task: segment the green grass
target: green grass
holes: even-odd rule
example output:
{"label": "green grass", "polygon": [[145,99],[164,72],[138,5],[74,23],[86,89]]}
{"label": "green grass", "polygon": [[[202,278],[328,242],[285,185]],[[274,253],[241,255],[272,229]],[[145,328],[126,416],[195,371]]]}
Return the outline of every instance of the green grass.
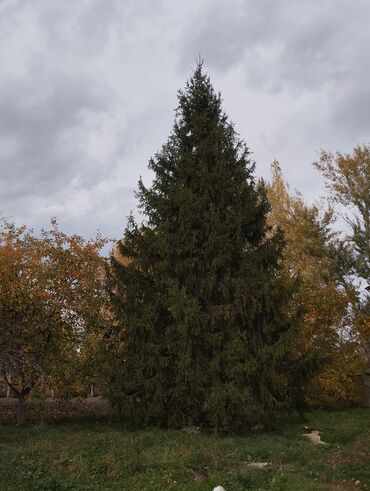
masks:
{"label": "green grass", "polygon": [[[370,410],[353,409],[339,412],[314,412],[306,415],[304,423],[294,417],[284,418],[278,431],[241,436],[229,436],[219,437],[209,434],[187,434],[183,432],[152,429],[130,431],[118,425],[105,422],[95,422],[35,424],[21,428],[13,425],[0,426],[0,491],[13,490],[168,490],[197,490],[211,491],[215,485],[221,484],[229,491],[254,489],[265,490],[299,491],[370,489]],[[323,430],[320,437],[329,444],[317,447],[302,437],[303,423]],[[269,468],[262,470],[254,470],[247,466],[251,462],[271,462]]]}

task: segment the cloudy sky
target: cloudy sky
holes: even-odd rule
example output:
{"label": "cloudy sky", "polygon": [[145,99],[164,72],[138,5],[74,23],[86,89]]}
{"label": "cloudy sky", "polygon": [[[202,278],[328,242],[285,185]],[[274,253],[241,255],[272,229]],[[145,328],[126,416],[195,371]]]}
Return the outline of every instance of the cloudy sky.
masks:
{"label": "cloudy sky", "polygon": [[64,231],[91,236],[98,229],[110,237],[121,237],[127,215],[137,207],[133,192],[140,174],[150,183],[147,161],[165,141],[172,127],[178,89],[184,86],[200,52],[216,89],[222,92],[225,110],[252,151],[258,175],[269,178],[271,161],[278,159],[291,186],[301,191],[308,201],[318,198],[322,192],[322,180],[311,164],[321,148],[347,153],[355,144],[370,142],[370,0],[110,0],[0,0],[0,208],[5,216],[37,228],[47,226],[50,216],[57,216]]}

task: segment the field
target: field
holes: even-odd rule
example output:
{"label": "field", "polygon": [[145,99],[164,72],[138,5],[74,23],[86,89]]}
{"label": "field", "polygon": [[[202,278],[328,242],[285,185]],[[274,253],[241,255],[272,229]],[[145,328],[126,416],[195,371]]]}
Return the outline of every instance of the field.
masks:
{"label": "field", "polygon": [[[282,421],[277,430],[243,435],[218,436],[201,432],[167,431],[155,429],[129,430],[106,419],[95,420],[86,418],[78,422],[64,419],[51,422],[31,423],[22,428],[6,422],[0,427],[0,491],[13,490],[168,490],[197,490],[211,491],[215,485],[221,484],[229,491],[254,489],[265,490],[370,490],[370,411],[365,409],[352,409],[338,412],[314,412],[306,414],[304,421],[292,416]],[[302,436],[304,425],[319,429],[321,437],[327,445],[315,445]],[[263,469],[252,467],[257,463],[268,463]]]}

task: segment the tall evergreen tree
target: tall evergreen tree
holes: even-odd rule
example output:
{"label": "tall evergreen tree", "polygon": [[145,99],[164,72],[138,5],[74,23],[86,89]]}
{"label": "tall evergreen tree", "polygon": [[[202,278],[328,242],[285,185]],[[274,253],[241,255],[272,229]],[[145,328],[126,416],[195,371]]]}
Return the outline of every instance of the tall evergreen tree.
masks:
{"label": "tall evergreen tree", "polygon": [[265,221],[269,206],[263,184],[257,184],[254,177],[254,167],[248,148],[239,138],[221,107],[221,97],[214,90],[200,62],[183,92],[179,91],[179,102],[173,131],[167,142],[148,164],[156,176],[150,188],[140,180],[137,196],[144,219],[139,226],[131,216],[122,241],[118,245],[120,258],[112,257],[113,295],[118,321],[115,335],[121,339],[120,372],[115,374],[115,390],[126,419],[134,422],[178,427],[188,424],[202,424],[213,427],[237,427],[255,423],[290,402],[291,349],[296,327],[287,317],[287,304],[291,291],[280,271],[278,263],[283,245],[281,233],[273,234]]}

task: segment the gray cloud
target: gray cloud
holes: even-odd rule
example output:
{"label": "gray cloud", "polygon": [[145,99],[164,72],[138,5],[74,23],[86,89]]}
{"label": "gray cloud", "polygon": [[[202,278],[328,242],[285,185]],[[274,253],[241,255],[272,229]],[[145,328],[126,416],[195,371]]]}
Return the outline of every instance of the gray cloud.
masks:
{"label": "gray cloud", "polygon": [[[366,54],[370,47],[370,32],[368,28],[370,16],[370,4],[366,1],[333,0],[292,2],[283,0],[275,1],[232,0],[228,2],[219,1],[206,3],[196,30],[190,21],[187,30],[183,31],[180,45],[183,53],[196,50],[201,52],[211,70],[221,81],[226,80],[226,90],[232,85],[233,91],[223,91],[225,103],[241,134],[246,136],[248,142],[255,153],[260,172],[266,176],[273,155],[280,160],[293,184],[311,198],[318,195],[321,186],[320,177],[309,168],[309,164],[317,158],[317,152],[322,146],[334,150],[348,151],[358,142],[369,141],[370,121],[366,113],[369,97],[368,81],[370,74],[370,59]],[[193,24],[200,13],[194,11]]]}
{"label": "gray cloud", "polygon": [[90,235],[98,228],[110,235],[121,235],[129,209],[136,210],[133,190],[140,174],[149,182],[148,160],[165,141],[172,126],[177,90],[183,86],[199,53],[204,57],[216,89],[221,91],[225,100],[224,107],[253,151],[258,173],[268,177],[270,164],[276,157],[280,160],[288,180],[311,200],[319,195],[322,182],[310,166],[320,147],[348,152],[356,143],[369,141],[370,123],[368,116],[370,58],[366,55],[370,45],[370,5],[367,0],[303,0],[299,2],[284,0],[192,0],[186,3],[169,0],[88,0],[76,3],[64,2],[3,0],[0,5],[0,207],[6,215],[35,227],[44,226],[51,215],[57,215],[68,230]]}
{"label": "gray cloud", "polygon": [[235,0],[228,2],[217,0],[213,2],[202,2],[203,8],[202,12],[194,11],[188,25],[188,29],[183,32],[181,38],[181,48],[184,54],[190,51],[194,53],[201,53],[209,66],[220,71],[228,70],[234,65],[240,64],[247,52],[253,52],[261,45],[271,42],[280,17],[280,9],[285,0],[278,2],[271,0],[261,0],[257,2],[250,0],[243,1]]}
{"label": "gray cloud", "polygon": [[[192,24],[182,35],[182,48],[184,52],[188,51],[190,42],[193,51],[200,51],[212,68],[222,72],[234,66],[244,66],[248,84],[259,89],[268,90],[279,88],[315,90],[327,83],[340,81],[351,76],[359,68],[356,64],[357,55],[370,42],[370,34],[367,28],[370,12],[370,6],[366,0],[360,0],[355,3],[345,0],[336,0],[291,2],[287,0],[262,0],[257,2],[253,0],[232,0],[227,2],[219,1],[207,3],[196,30]],[[193,19],[194,24],[199,13],[195,12]],[[369,66],[370,62],[363,58],[363,62]]]}
{"label": "gray cloud", "polygon": [[[44,93],[35,94],[30,92],[26,86],[18,85],[7,87],[0,92],[0,111],[1,115],[0,128],[2,138],[17,142],[15,152],[3,160],[2,165],[3,178],[14,183],[19,191],[23,193],[35,194],[49,188],[49,192],[54,192],[56,187],[66,185],[74,175],[76,163],[72,160],[69,161],[63,158],[62,140],[64,131],[81,123],[84,109],[94,113],[103,111],[103,105],[97,94],[84,85],[82,81],[71,80],[59,74],[54,78],[49,78],[47,82],[38,77],[33,83]],[[80,160],[79,169],[82,174],[84,162]],[[92,171],[89,161],[89,170]],[[52,84],[48,88],[47,83]],[[84,178],[84,182],[90,181]],[[29,186],[31,180],[33,186]]]}

